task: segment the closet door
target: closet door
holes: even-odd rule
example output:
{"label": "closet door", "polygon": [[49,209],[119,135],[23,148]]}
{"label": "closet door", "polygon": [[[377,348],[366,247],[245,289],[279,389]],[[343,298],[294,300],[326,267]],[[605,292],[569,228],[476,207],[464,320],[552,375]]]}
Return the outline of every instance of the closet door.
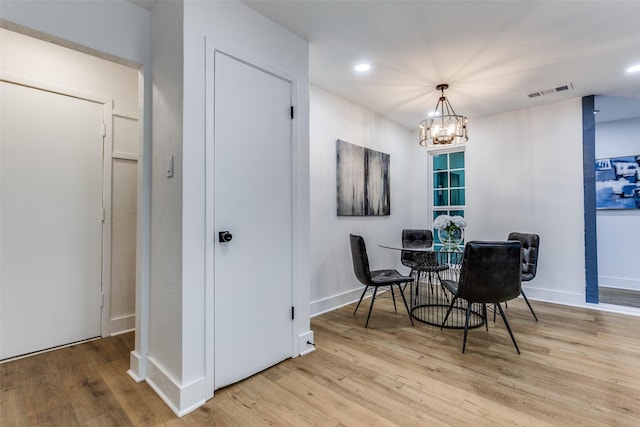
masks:
{"label": "closet door", "polygon": [[2,81],[0,87],[0,250],[0,358],[4,359],[101,335],[102,204],[103,130],[103,105],[72,97]]}

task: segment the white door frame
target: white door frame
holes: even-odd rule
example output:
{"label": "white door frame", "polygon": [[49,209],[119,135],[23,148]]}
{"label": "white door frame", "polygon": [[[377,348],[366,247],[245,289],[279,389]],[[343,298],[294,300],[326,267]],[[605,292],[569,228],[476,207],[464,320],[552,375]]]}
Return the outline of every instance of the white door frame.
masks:
{"label": "white door frame", "polygon": [[[291,86],[291,103],[296,111],[299,105],[299,89],[297,77],[257,58],[252,54],[213,42],[210,38],[205,38],[205,175],[205,363],[206,399],[213,397],[215,384],[214,379],[214,332],[214,280],[215,276],[214,265],[216,234],[214,218],[214,171],[212,167],[215,163],[214,152],[214,113],[211,109],[214,104],[215,82],[214,56],[216,51],[232,57],[290,82]],[[299,265],[300,243],[300,172],[299,159],[301,152],[299,145],[299,121],[294,118],[291,122],[291,138],[292,154],[291,158],[292,194],[292,299],[294,307],[298,304],[299,293],[294,283],[301,283],[300,270],[295,266]],[[292,329],[292,357],[299,355],[298,326],[300,319],[295,317]]]}
{"label": "white door frame", "polygon": [[[72,97],[103,105],[103,159],[102,182],[102,203],[104,215],[102,225],[102,261],[101,284],[102,299],[101,316],[101,336],[105,337],[110,335],[110,319],[111,271],[111,212],[112,168],[113,136],[113,100],[105,97],[76,90],[72,88],[59,86],[10,73],[0,72],[0,80],[10,83]],[[101,215],[100,211],[96,215]]]}

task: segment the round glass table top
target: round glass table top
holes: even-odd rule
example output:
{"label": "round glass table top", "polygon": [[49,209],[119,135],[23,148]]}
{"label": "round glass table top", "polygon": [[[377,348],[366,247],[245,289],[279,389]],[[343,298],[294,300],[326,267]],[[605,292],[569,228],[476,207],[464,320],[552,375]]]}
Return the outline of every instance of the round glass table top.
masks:
{"label": "round glass table top", "polygon": [[442,246],[434,246],[431,240],[398,240],[394,241],[387,241],[379,243],[378,246],[389,249],[402,250],[416,252],[440,252],[445,253],[458,252],[462,252],[464,248],[463,247],[455,248],[446,248]]}

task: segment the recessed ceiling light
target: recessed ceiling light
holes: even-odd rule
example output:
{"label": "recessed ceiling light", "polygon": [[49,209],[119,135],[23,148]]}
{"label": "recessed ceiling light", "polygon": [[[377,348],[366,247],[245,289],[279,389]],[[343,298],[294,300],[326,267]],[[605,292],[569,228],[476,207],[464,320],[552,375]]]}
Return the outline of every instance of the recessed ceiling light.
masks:
{"label": "recessed ceiling light", "polygon": [[355,71],[360,72],[365,72],[370,70],[371,68],[370,64],[366,63],[359,63],[361,64],[357,64],[354,68]]}
{"label": "recessed ceiling light", "polygon": [[627,69],[626,71],[629,73],[640,72],[640,64],[638,64],[633,66],[632,66]]}

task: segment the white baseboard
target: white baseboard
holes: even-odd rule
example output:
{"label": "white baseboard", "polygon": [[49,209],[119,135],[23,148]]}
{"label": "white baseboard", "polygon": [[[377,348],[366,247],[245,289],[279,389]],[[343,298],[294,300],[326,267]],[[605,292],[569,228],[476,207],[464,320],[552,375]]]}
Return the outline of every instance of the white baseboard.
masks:
{"label": "white baseboard", "polygon": [[585,294],[583,293],[560,291],[556,289],[548,289],[537,287],[533,287],[523,286],[523,290],[525,291],[526,295],[529,300],[536,300],[558,304],[574,306],[586,306],[585,298]]}
{"label": "white baseboard", "polygon": [[128,315],[110,319],[110,336],[118,335],[124,333],[129,332],[135,329],[135,314]]}
{"label": "white baseboard", "polygon": [[[523,287],[529,301],[539,301],[575,307],[587,308],[589,309],[635,316],[640,316],[640,308],[628,307],[602,303],[598,304],[588,303],[585,300],[585,295],[581,293],[560,292],[556,290]],[[534,308],[535,311],[535,303]]]}
{"label": "white baseboard", "polygon": [[629,290],[636,291],[640,291],[640,279],[625,278],[600,275],[598,279],[599,286],[613,288]]}
{"label": "white baseboard", "polygon": [[299,353],[300,357],[315,351],[315,346],[314,335],[313,331],[309,331],[302,334],[300,334],[298,338],[299,344],[298,348],[300,349]]}
{"label": "white baseboard", "polygon": [[147,355],[148,367],[148,373],[146,381],[150,386],[171,409],[179,418],[204,405],[206,393],[206,378],[202,377],[188,384],[182,385],[166,372],[161,365],[151,357]]}
{"label": "white baseboard", "polygon": [[147,368],[146,370],[147,363],[147,359],[143,356],[138,353],[135,350],[130,353],[130,369],[126,372],[137,382],[141,382],[145,380],[146,376]]}
{"label": "white baseboard", "polygon": [[362,287],[319,300],[313,301],[310,304],[310,317],[314,317],[352,303],[358,300],[362,294],[363,288]]}

